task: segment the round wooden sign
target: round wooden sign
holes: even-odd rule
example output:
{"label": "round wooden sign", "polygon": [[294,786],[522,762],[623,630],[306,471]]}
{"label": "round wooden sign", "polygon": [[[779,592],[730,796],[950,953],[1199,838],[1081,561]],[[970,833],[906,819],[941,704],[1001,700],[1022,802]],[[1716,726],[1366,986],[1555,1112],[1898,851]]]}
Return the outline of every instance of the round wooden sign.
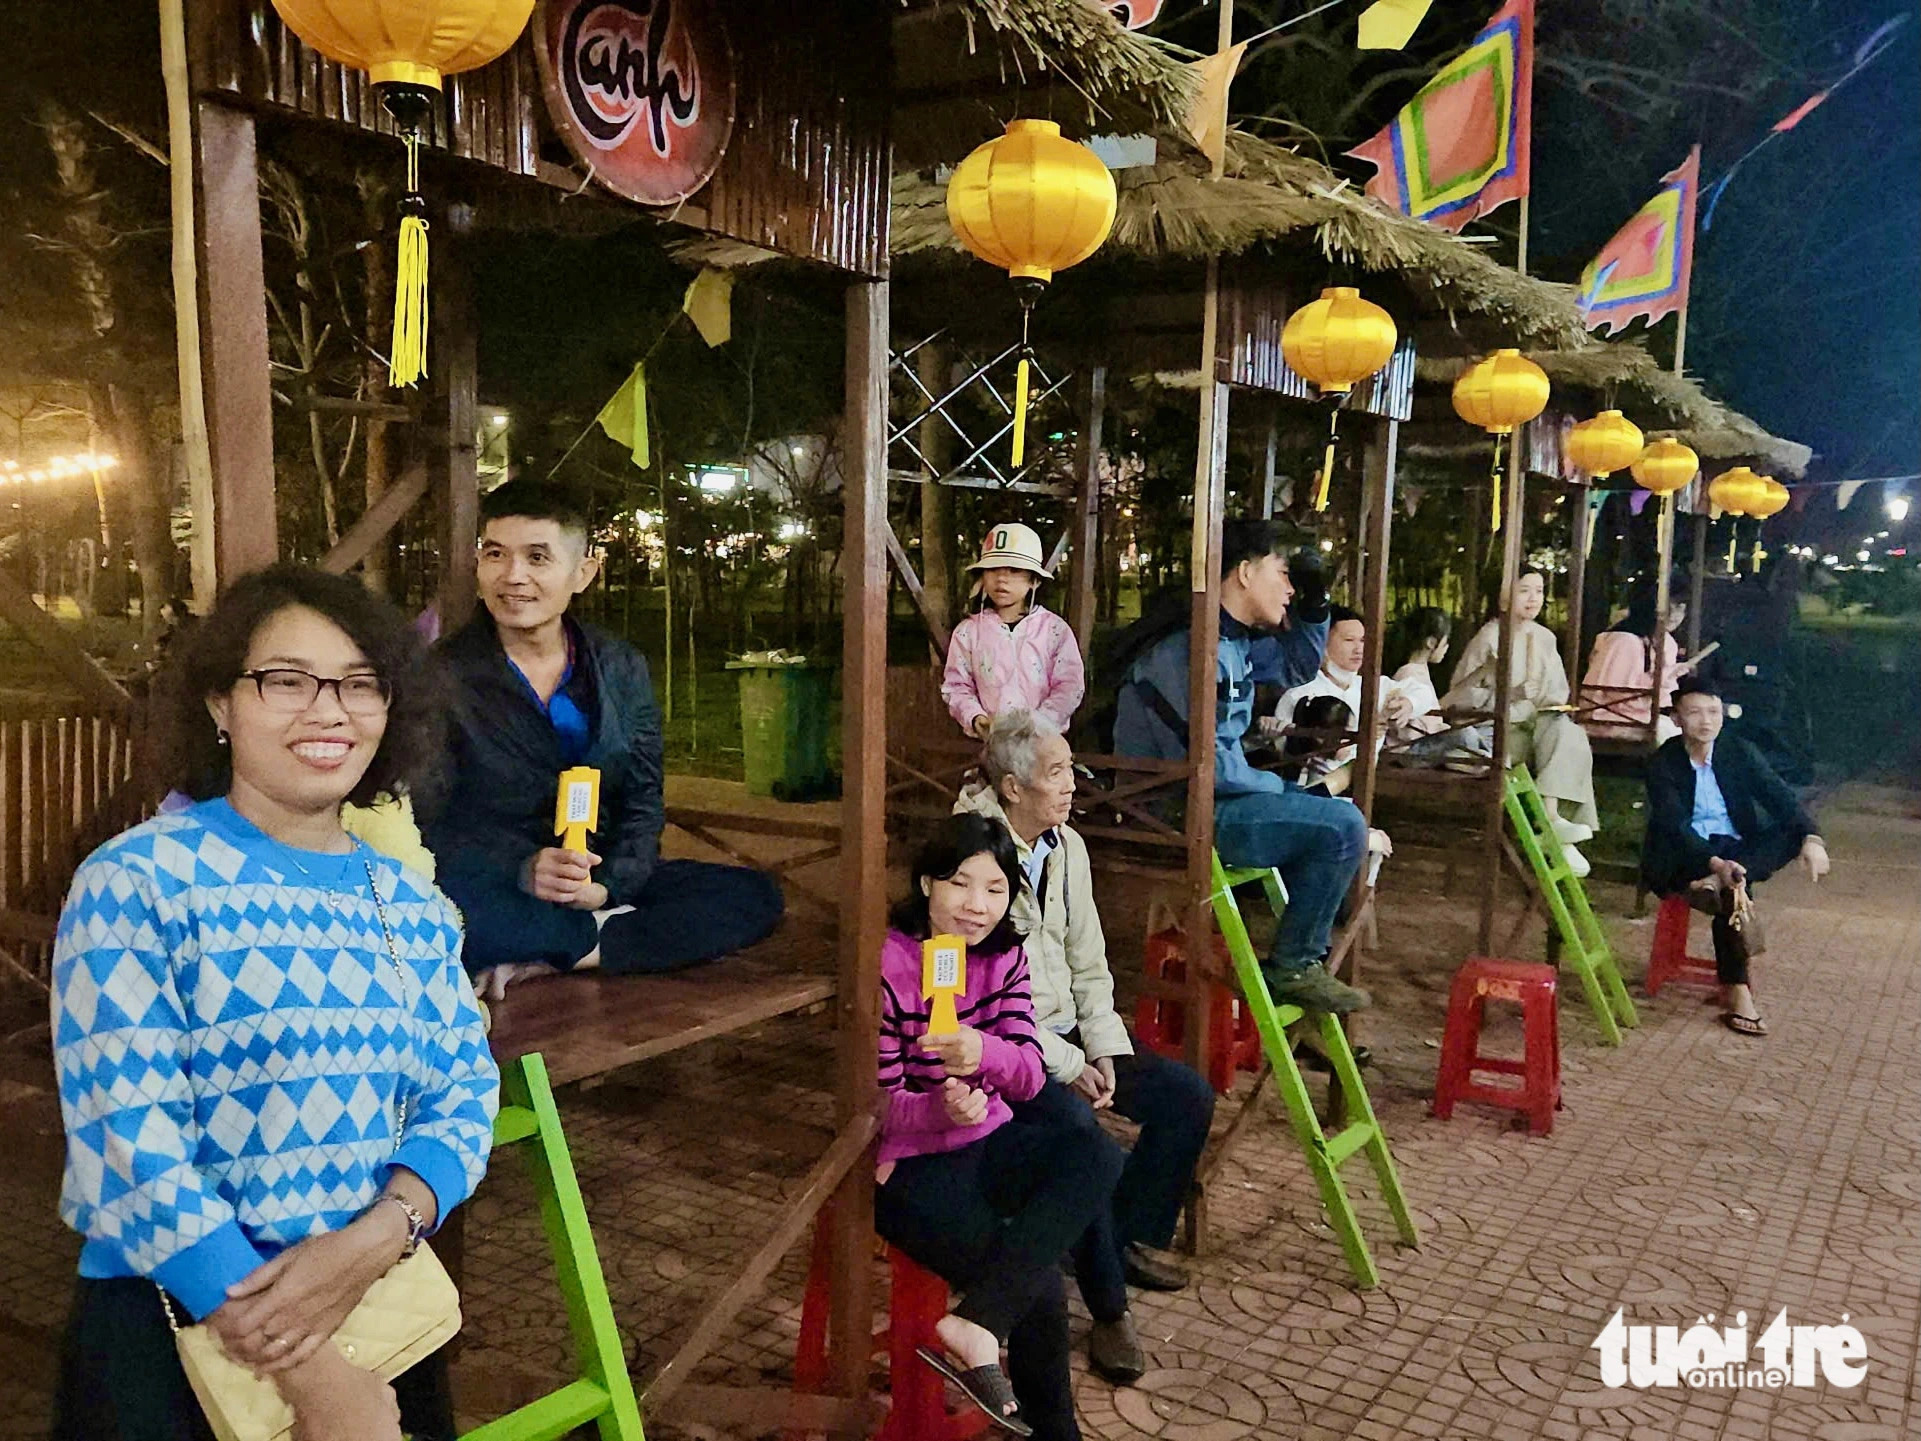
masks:
{"label": "round wooden sign", "polygon": [[642,205],[673,205],[698,191],[712,176],[729,142],[735,119],[736,85],[732,50],[715,0],[542,0],[536,20],[537,52],[550,118],[572,152],[609,189]]}

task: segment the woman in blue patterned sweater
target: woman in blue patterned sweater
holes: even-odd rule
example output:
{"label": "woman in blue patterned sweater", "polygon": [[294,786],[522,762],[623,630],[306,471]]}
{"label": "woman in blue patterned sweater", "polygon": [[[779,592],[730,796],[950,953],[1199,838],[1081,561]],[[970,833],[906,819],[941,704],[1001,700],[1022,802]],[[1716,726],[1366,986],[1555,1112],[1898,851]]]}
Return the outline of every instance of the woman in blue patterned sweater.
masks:
{"label": "woman in blue patterned sweater", "polygon": [[78,870],[58,927],[52,1017],[60,1096],[68,1143],[60,1214],[85,1239],[56,1402],[56,1441],[205,1441],[211,1434],[174,1352],[163,1290],[180,1320],[205,1321],[231,1356],[274,1380],[296,1415],[296,1441],[441,1441],[455,1432],[443,1358],[429,1358],[389,1386],[326,1343],[371,1285],[475,1189],[488,1159],[499,1078],[460,958],[460,917],[431,883],[343,831],[340,805],[403,792],[435,751],[436,696],[404,618],[351,579],[279,565],[236,582],[194,633],[172,689],[172,774],[150,778],[181,787],[198,803],[134,827],[100,848]]}

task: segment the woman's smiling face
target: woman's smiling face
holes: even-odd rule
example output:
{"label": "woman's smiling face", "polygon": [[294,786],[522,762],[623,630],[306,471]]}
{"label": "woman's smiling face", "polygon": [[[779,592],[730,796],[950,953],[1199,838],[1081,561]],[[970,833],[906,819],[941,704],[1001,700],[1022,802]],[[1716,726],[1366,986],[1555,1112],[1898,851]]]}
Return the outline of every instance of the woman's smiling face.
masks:
{"label": "woman's smiling face", "polygon": [[966,859],[950,878],[923,877],[922,883],[928,898],[931,933],[958,935],[972,948],[991,934],[1005,916],[1011,900],[1007,878],[991,853],[983,850]]}
{"label": "woman's smiling face", "polygon": [[[374,703],[373,686],[381,679],[356,642],[332,620],[304,606],[289,605],[263,619],[249,642],[242,670],[261,678],[239,677],[228,691],[208,697],[208,708],[218,726],[229,735],[234,791],[252,792],[291,812],[311,814],[337,806],[355,789],[375,755],[388,725],[385,699]],[[324,685],[303,705],[296,694],[305,685],[290,673],[341,680],[342,686]],[[342,688],[354,699],[343,704]]]}

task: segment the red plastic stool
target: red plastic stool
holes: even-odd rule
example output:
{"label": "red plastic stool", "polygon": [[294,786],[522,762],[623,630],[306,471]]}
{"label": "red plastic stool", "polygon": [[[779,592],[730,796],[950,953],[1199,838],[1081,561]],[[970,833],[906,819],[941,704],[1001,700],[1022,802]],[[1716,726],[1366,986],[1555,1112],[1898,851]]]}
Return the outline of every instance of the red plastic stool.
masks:
{"label": "red plastic stool", "polygon": [[1657,914],[1652,946],[1644,984],[1648,996],[1655,996],[1666,983],[1711,986],[1719,985],[1714,958],[1688,954],[1689,929],[1693,912],[1684,895],[1663,898]]}
{"label": "red plastic stool", "polygon": [[[1217,1094],[1231,1093],[1238,1070],[1259,1071],[1263,1060],[1259,1035],[1250,1010],[1229,990],[1217,984],[1210,986],[1208,1081]],[[1147,1049],[1176,1060],[1185,1059],[1184,1034],[1185,1002],[1149,993],[1138,999],[1135,1015],[1135,1038]],[[1166,929],[1148,936],[1144,949],[1144,975],[1172,987],[1185,984],[1185,936],[1180,930]],[[1210,939],[1224,967],[1228,964],[1224,939],[1216,932]]]}
{"label": "red plastic stool", "polygon": [[[1475,956],[1462,966],[1453,982],[1432,1111],[1437,1118],[1448,1119],[1457,1101],[1474,1101],[1527,1112],[1532,1134],[1547,1135],[1561,1103],[1556,974],[1551,966]],[[1478,1051],[1486,1004],[1491,1000],[1518,1003],[1523,1009],[1524,1055],[1522,1060],[1487,1057]],[[1485,1084],[1472,1079],[1475,1071],[1521,1077],[1521,1086]]]}
{"label": "red plastic stool", "polygon": [[[940,1348],[935,1326],[948,1311],[948,1289],[945,1281],[889,1245],[890,1295],[887,1324],[874,1331],[871,1353],[887,1355],[890,1398],[889,1413],[876,1441],[971,1441],[991,1428],[987,1417],[971,1405],[958,1412],[947,1410],[944,1379],[917,1355],[917,1347]],[[828,1334],[831,1303],[831,1214],[824,1211],[816,1226],[796,1353],[794,1390],[815,1395],[825,1392],[831,1379]]]}

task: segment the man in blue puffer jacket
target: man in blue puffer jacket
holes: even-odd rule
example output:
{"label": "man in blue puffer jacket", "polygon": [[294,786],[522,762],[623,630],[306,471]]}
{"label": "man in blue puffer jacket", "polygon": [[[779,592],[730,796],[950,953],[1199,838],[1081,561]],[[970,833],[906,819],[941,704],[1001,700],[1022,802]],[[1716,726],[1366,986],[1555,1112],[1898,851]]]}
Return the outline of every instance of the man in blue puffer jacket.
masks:
{"label": "man in blue puffer jacket", "polygon": [[[1312,795],[1275,774],[1250,765],[1241,742],[1253,724],[1256,683],[1289,683],[1297,654],[1303,660],[1315,637],[1304,628],[1281,632],[1279,646],[1262,642],[1285,623],[1293,593],[1282,530],[1267,521],[1235,521],[1224,527],[1215,745],[1215,846],[1228,867],[1277,867],[1290,895],[1264,971],[1275,1002],[1338,1015],[1367,1007],[1369,995],[1332,977],[1323,966],[1335,918],[1367,851],[1367,826],[1359,809],[1346,800]],[[1121,754],[1173,761],[1187,758],[1189,632],[1183,629],[1162,641],[1131,665],[1120,693],[1115,726],[1115,747]],[[1318,620],[1323,644],[1327,621]],[[1318,650],[1305,673],[1319,664]]]}

